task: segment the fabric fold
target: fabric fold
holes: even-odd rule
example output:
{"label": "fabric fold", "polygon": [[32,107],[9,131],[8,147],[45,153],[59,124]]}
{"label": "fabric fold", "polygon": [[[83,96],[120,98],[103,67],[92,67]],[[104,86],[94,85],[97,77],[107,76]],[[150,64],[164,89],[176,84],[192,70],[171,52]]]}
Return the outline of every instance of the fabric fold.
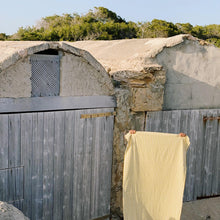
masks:
{"label": "fabric fold", "polygon": [[137,132],[134,134],[126,134],[125,137],[128,141],[124,159],[123,188],[123,200],[124,220],[176,220],[180,219],[182,205],[183,193],[185,184],[186,170],[186,153],[190,143],[188,137],[181,137],[177,134],[172,134],[152,132]]}

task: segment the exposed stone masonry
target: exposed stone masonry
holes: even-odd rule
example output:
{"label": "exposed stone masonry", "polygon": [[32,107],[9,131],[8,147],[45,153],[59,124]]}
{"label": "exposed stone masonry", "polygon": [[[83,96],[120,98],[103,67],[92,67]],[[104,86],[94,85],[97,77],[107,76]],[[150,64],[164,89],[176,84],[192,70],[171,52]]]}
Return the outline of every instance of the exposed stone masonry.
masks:
{"label": "exposed stone masonry", "polygon": [[153,65],[148,65],[143,68],[140,72],[134,71],[118,71],[113,74],[113,79],[123,86],[125,87],[129,87],[131,94],[131,101],[130,105],[131,110],[136,112],[145,111],[157,111],[162,109],[163,101],[164,88],[165,82],[165,72],[163,69],[163,67],[157,64],[151,64]]}

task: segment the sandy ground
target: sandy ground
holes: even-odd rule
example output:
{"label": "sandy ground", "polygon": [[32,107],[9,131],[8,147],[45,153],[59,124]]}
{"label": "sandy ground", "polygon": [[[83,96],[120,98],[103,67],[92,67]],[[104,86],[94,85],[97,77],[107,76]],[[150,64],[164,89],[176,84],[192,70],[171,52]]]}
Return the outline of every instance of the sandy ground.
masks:
{"label": "sandy ground", "polygon": [[187,202],[183,204],[181,219],[182,220],[220,220],[220,197],[215,197],[217,198],[214,198],[199,200],[191,202]]}

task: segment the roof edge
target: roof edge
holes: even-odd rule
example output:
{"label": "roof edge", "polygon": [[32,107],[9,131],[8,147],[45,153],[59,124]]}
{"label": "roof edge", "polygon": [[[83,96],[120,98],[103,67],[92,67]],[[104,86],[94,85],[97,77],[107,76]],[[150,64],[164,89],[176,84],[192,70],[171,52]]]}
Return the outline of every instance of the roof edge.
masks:
{"label": "roof edge", "polygon": [[192,36],[193,35],[187,34],[181,34],[179,35],[174,36],[167,38],[162,38],[164,40],[159,40],[160,38],[154,38],[149,41],[148,41],[144,44],[147,45],[150,47],[152,47],[152,50],[148,53],[145,55],[149,58],[154,58],[166,48],[169,48],[174,47],[184,42],[185,40],[196,41],[203,46],[205,45],[209,45],[208,42],[205,41]]}
{"label": "roof edge", "polygon": [[[75,47],[71,45],[66,42],[41,42],[43,43],[37,45],[31,46],[30,47],[19,50],[18,51],[13,53],[2,61],[0,61],[0,72],[1,72],[11,66],[18,62],[18,61],[26,58],[26,57],[36,53],[42,51],[50,49],[59,49],[72,54],[83,58],[87,60],[88,60],[89,63],[101,71],[106,70],[102,66],[89,52]],[[95,64],[95,65],[93,64],[94,62]]]}

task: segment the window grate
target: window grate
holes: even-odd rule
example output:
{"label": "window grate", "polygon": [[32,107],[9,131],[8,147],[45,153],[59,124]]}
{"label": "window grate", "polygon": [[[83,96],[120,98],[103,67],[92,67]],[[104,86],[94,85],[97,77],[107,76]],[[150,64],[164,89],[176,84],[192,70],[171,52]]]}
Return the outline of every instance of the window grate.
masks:
{"label": "window grate", "polygon": [[31,56],[32,72],[31,80],[32,90],[32,97],[38,97],[53,96],[57,96],[59,95],[60,85],[59,56],[57,55],[36,55],[36,54]]}

